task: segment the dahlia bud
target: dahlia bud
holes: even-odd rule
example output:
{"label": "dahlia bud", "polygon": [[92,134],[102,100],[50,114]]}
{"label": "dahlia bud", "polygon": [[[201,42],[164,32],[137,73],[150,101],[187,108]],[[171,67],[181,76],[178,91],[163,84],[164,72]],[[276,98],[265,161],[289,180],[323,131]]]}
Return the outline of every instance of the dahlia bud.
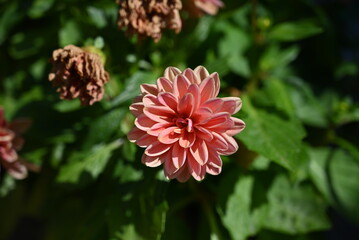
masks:
{"label": "dahlia bud", "polygon": [[182,3],[181,0],[118,0],[116,1],[120,8],[118,14],[118,23],[119,28],[125,28],[130,35],[138,34],[137,35],[142,38],[147,37],[152,37],[156,43],[161,39],[163,29],[171,29],[178,33],[180,32],[182,25],[179,11],[182,7]]}
{"label": "dahlia bud", "polygon": [[64,48],[55,50],[50,61],[53,65],[52,71],[49,75],[49,81],[52,82],[54,87],[58,87],[57,91],[60,93],[60,99],[69,99],[79,98],[82,105],[90,105],[102,99],[104,94],[104,86],[109,80],[109,74],[104,69],[100,56],[94,53],[88,52],[78,47],[71,45],[69,45]]}

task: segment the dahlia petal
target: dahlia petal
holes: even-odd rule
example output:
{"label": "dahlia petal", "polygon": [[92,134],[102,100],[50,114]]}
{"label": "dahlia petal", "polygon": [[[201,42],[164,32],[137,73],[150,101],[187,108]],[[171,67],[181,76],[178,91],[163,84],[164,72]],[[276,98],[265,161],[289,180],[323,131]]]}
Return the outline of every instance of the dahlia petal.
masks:
{"label": "dahlia petal", "polygon": [[26,166],[18,161],[14,161],[16,162],[6,163],[4,163],[4,166],[7,170],[8,174],[9,174],[16,179],[21,180],[27,177],[28,173]]}
{"label": "dahlia petal", "polygon": [[177,172],[180,169],[176,167],[170,159],[166,159],[168,160],[164,161],[164,170],[166,173],[166,175],[170,176]]}
{"label": "dahlia petal", "polygon": [[181,168],[184,164],[186,161],[187,153],[187,149],[182,148],[177,142],[176,144],[174,144],[172,151],[172,157],[173,165],[177,168]]}
{"label": "dahlia petal", "polygon": [[234,126],[230,129],[226,131],[226,134],[230,136],[233,136],[239,133],[245,128],[245,124],[242,120],[237,118],[231,117],[231,119],[234,123]]}
{"label": "dahlia petal", "polygon": [[198,140],[190,147],[190,152],[195,160],[202,166],[205,165],[208,160],[208,149],[206,144],[204,140],[200,140],[196,139]]}
{"label": "dahlia petal", "polygon": [[136,142],[136,140],[140,138],[147,133],[142,130],[141,130],[135,126],[127,135],[128,138],[130,142]]}
{"label": "dahlia petal", "polygon": [[213,114],[210,120],[205,124],[206,128],[212,128],[210,129],[217,128],[228,128],[225,123],[227,123],[228,119],[230,119],[230,115],[229,114],[224,112],[220,112],[220,113]]}
{"label": "dahlia petal", "polygon": [[204,128],[200,126],[197,126],[195,127],[197,131],[196,132],[196,138],[198,138],[208,141],[208,142],[212,140],[213,138],[213,136],[211,132]]}
{"label": "dahlia petal", "polygon": [[149,130],[147,130],[147,133],[154,136],[157,136],[163,131],[169,127],[173,126],[173,123],[165,122],[158,122],[160,123],[156,123],[152,126],[151,126]]}
{"label": "dahlia petal", "polygon": [[164,162],[160,159],[162,158],[159,156],[151,157],[153,156],[148,156],[145,154],[143,154],[141,160],[142,163],[149,167],[155,167],[159,166]]}
{"label": "dahlia petal", "polygon": [[152,94],[152,95],[156,95],[158,94],[158,90],[156,85],[154,84],[141,84],[140,87],[141,93]]}
{"label": "dahlia petal", "polygon": [[160,103],[157,98],[157,97],[153,95],[148,94],[144,96],[143,97],[142,101],[144,106],[147,107],[160,105]]}
{"label": "dahlia petal", "polygon": [[200,104],[200,94],[198,85],[194,84],[191,84],[188,89],[188,93],[191,93],[193,95],[194,99],[193,107],[193,111],[195,111],[199,108]]}
{"label": "dahlia petal", "polygon": [[180,74],[181,74],[181,72],[178,68],[174,67],[169,67],[165,69],[164,73],[164,77],[171,81],[172,82],[173,82],[176,76]]}
{"label": "dahlia petal", "polygon": [[212,132],[213,137],[212,141],[208,142],[208,146],[212,149],[220,150],[224,151],[228,149],[228,144],[226,139],[219,134],[215,132]]}
{"label": "dahlia petal", "polygon": [[140,114],[135,120],[135,126],[140,129],[144,131],[146,131],[150,129],[151,127],[152,126],[157,123],[157,122],[151,119],[144,114]]}
{"label": "dahlia petal", "polygon": [[195,68],[194,71],[194,72],[200,80],[201,81],[203,81],[207,76],[208,78],[209,74],[206,68],[202,66],[199,66]]}
{"label": "dahlia petal", "polygon": [[162,105],[167,106],[173,110],[176,111],[177,109],[177,104],[178,106],[177,98],[171,93],[167,93],[168,92],[164,93],[160,93],[158,96],[158,100]]}
{"label": "dahlia petal", "polygon": [[173,130],[178,128],[174,126],[175,127],[171,127],[167,128],[161,132],[159,133],[158,137],[158,141],[165,144],[172,144],[178,141],[180,136],[180,135],[174,132],[175,131]]}
{"label": "dahlia petal", "polygon": [[176,177],[177,180],[182,183],[188,181],[188,179],[189,179],[191,175],[190,171],[189,171],[187,166],[184,166],[184,168],[183,166],[181,170],[183,171],[178,171],[179,174]]}
{"label": "dahlia petal", "polygon": [[143,98],[143,95],[138,95],[140,96],[137,96],[134,98],[132,103],[134,104],[135,103],[141,103]]}
{"label": "dahlia petal", "polygon": [[173,83],[171,81],[164,77],[159,77],[161,78],[157,79],[157,85],[158,91],[167,92],[172,92],[173,90]]}
{"label": "dahlia petal", "polygon": [[161,155],[166,152],[173,146],[171,145],[164,144],[158,141],[157,141],[153,143],[146,148],[145,153],[148,156],[157,156]]}
{"label": "dahlia petal", "polygon": [[201,105],[201,107],[205,107],[210,108],[213,113],[215,113],[219,112],[219,109],[221,109],[224,103],[222,99],[218,98],[213,98],[211,99],[210,99],[205,102]]}
{"label": "dahlia petal", "polygon": [[187,93],[181,98],[177,107],[177,112],[182,115],[188,117],[188,118],[191,117],[194,109],[194,98],[192,94],[191,93]]}
{"label": "dahlia petal", "polygon": [[172,121],[172,119],[175,113],[173,110],[166,106],[153,106],[149,107],[145,107],[143,110],[144,114],[151,119],[156,122],[168,122]]}
{"label": "dahlia petal", "polygon": [[196,179],[200,176],[201,172],[201,168],[202,166],[196,161],[192,155],[193,154],[188,154],[187,157],[188,162],[188,166],[192,176],[196,178]]}
{"label": "dahlia petal", "polygon": [[222,107],[219,111],[222,112],[227,112],[232,115],[236,113],[241,109],[242,103],[241,99],[237,97],[226,97],[221,99],[225,102],[224,103]]}
{"label": "dahlia petal", "polygon": [[144,135],[136,140],[136,144],[140,147],[147,147],[157,140],[158,139],[154,136],[148,134],[144,134]]}
{"label": "dahlia petal", "polygon": [[187,92],[188,88],[190,84],[189,80],[184,76],[182,75],[177,75],[174,81],[173,94],[179,99],[183,97]]}
{"label": "dahlia petal", "polygon": [[206,165],[206,172],[212,175],[218,175],[221,171],[222,166],[222,162],[218,153],[214,152],[210,152],[209,157],[209,159]]}
{"label": "dahlia petal", "polygon": [[214,90],[213,97],[216,97],[218,95],[220,88],[220,83],[219,76],[217,72],[215,72],[211,74],[210,77],[212,77],[214,81]]}
{"label": "dahlia petal", "polygon": [[135,103],[131,104],[129,108],[132,114],[136,117],[143,113],[144,104],[142,103]]}
{"label": "dahlia petal", "polygon": [[214,97],[215,96],[214,94],[215,88],[214,84],[214,79],[211,77],[207,77],[207,78],[203,80],[199,86],[201,99],[201,103],[203,103],[209,99]]}
{"label": "dahlia petal", "polygon": [[192,69],[188,68],[184,70],[182,74],[187,77],[188,80],[193,84],[199,85],[201,81],[200,80],[193,71]]}
{"label": "dahlia petal", "polygon": [[212,116],[212,111],[208,108],[202,108],[202,107],[198,109],[197,110],[193,116],[194,122],[198,123],[199,124],[204,124],[210,120]]}
{"label": "dahlia petal", "polygon": [[233,137],[229,136],[225,133],[220,135],[226,140],[228,145],[228,149],[224,151],[220,150],[218,150],[219,153],[225,155],[230,155],[234,153],[238,150],[238,145],[236,141]]}
{"label": "dahlia petal", "polygon": [[179,145],[184,148],[188,148],[192,146],[194,143],[196,139],[196,134],[193,132],[182,131],[181,136],[179,139]]}

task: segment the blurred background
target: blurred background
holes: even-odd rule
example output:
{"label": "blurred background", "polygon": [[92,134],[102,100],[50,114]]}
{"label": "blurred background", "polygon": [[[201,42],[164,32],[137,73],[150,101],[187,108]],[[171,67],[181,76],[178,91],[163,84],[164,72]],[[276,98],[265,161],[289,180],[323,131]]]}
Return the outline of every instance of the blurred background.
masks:
{"label": "blurred background", "polygon": [[[1,166],[0,177],[0,240],[121,239],[161,239],[166,240],[189,239],[316,240],[359,239],[359,44],[359,1],[351,0],[223,0],[224,6],[213,16],[199,10],[194,14],[192,9],[194,0],[183,0],[181,33],[165,30],[158,44],[150,38],[140,38],[128,34],[116,24],[119,7],[114,0],[0,0],[0,105],[8,122],[25,117],[33,122],[23,137],[26,143],[18,153],[25,161],[41,168],[40,172],[31,172],[25,180],[16,180]],[[200,183],[192,179],[186,183],[165,180],[162,167],[148,168],[140,162],[143,150],[128,141],[126,135],[133,126],[134,118],[127,109],[142,83],[154,83],[167,66],[175,66],[183,70],[188,67],[193,68],[203,64],[210,72],[218,72],[221,80],[221,97],[238,96],[243,99],[243,108],[236,116],[246,121],[246,129],[236,137],[241,148],[236,154],[222,158],[224,164],[220,176],[208,176]],[[79,99],[62,101],[47,79],[52,67],[49,61],[53,51],[70,44],[91,49],[101,56],[110,75],[103,100],[90,106],[81,106]]]}

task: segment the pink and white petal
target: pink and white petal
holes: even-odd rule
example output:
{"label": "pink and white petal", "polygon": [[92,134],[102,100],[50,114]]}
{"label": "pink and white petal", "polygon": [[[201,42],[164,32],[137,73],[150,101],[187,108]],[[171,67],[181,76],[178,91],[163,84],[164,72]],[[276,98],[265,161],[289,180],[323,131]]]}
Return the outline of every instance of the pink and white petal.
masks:
{"label": "pink and white petal", "polygon": [[219,112],[212,115],[211,119],[205,124],[205,128],[209,129],[218,128],[227,128],[229,127],[224,124],[227,123],[228,119],[230,119],[230,115],[227,113],[223,112]]}
{"label": "pink and white petal", "polygon": [[208,148],[205,141],[197,139],[195,143],[190,147],[190,152],[192,156],[201,166],[205,165],[208,160]]}
{"label": "pink and white petal", "polygon": [[142,163],[149,167],[155,167],[159,166],[164,162],[161,160],[161,156],[148,156],[145,154],[143,154],[141,160]]}
{"label": "pink and white petal", "polygon": [[136,144],[140,147],[144,147],[143,148],[147,147],[153,143],[153,142],[157,141],[157,137],[147,134],[144,134],[144,135],[136,140]]}
{"label": "pink and white petal", "polygon": [[146,132],[136,127],[133,127],[133,128],[127,135],[128,140],[131,142],[136,142],[137,140],[138,139],[144,136],[145,134],[146,136]]}
{"label": "pink and white petal", "polygon": [[164,77],[161,77],[157,79],[157,87],[159,92],[172,92],[173,90],[173,83],[171,81]]}
{"label": "pink and white petal", "polygon": [[193,157],[191,154],[188,154],[187,158],[189,171],[190,171],[191,175],[197,180],[199,179],[201,175],[201,171],[202,167]]}
{"label": "pink and white petal", "polygon": [[16,162],[7,163],[3,163],[5,168],[7,169],[8,174],[9,174],[14,178],[20,180],[24,179],[27,177],[28,173],[28,171],[25,165],[18,161],[14,161]]}
{"label": "pink and white petal", "polygon": [[199,85],[201,81],[200,80],[193,71],[192,69],[188,68],[187,69],[186,68],[182,74],[187,77],[189,81],[193,84]]}
{"label": "pink and white petal", "polygon": [[181,168],[182,169],[175,174],[177,175],[176,178],[177,180],[182,183],[186,182],[190,178],[191,174],[187,166],[186,167],[187,163],[185,166]]}
{"label": "pink and white petal", "polygon": [[206,172],[212,175],[216,175],[220,174],[222,167],[222,161],[218,153],[211,151],[209,155],[209,159],[206,165]]}
{"label": "pink and white petal", "polygon": [[144,96],[143,97],[142,102],[144,106],[145,107],[156,106],[160,105],[160,103],[157,98],[158,97],[153,95],[147,94]]}
{"label": "pink and white petal", "polygon": [[181,135],[173,131],[179,127],[177,127],[175,126],[164,129],[162,132],[159,133],[158,137],[158,141],[159,141],[164,144],[172,144],[178,141],[180,136]]}
{"label": "pink and white petal", "polygon": [[177,106],[177,111],[181,116],[185,116],[189,118],[191,117],[194,109],[194,98],[192,94],[190,93],[186,93],[180,100],[178,105]]}
{"label": "pink and white petal", "polygon": [[199,108],[200,104],[200,94],[198,85],[194,84],[191,84],[188,89],[188,93],[191,93],[193,95],[194,99],[194,111],[195,111]]}
{"label": "pink and white petal", "polygon": [[234,126],[232,128],[226,131],[226,134],[230,136],[233,136],[239,133],[244,129],[246,125],[245,124],[242,120],[237,118],[231,117],[232,122],[233,120]]}
{"label": "pink and white petal", "polygon": [[174,118],[175,113],[173,110],[166,106],[152,106],[148,107],[145,107],[143,110],[144,114],[151,119],[156,122],[172,122],[173,116]]}
{"label": "pink and white petal", "polygon": [[210,75],[209,74],[206,68],[202,66],[199,66],[195,68],[194,71],[194,72],[201,82],[202,81],[207,77]]}
{"label": "pink and white petal", "polygon": [[213,136],[211,132],[204,128],[200,126],[195,126],[196,132],[196,137],[200,139],[202,139],[208,142],[210,142],[213,138]]}
{"label": "pink and white petal", "polygon": [[196,134],[193,132],[182,131],[181,136],[179,140],[179,145],[184,148],[187,148],[191,147],[194,143],[196,139]]}
{"label": "pink and white petal", "polygon": [[220,90],[220,83],[219,76],[217,72],[215,72],[211,74],[210,77],[212,77],[214,80],[214,96],[215,98],[218,94]]}
{"label": "pink and white petal", "polygon": [[211,118],[213,114],[211,110],[208,108],[206,107],[204,108],[200,107],[202,108],[197,109],[195,113],[194,113],[192,118],[194,123],[198,125],[199,124],[204,124],[208,122]]}
{"label": "pink and white petal", "polygon": [[157,123],[157,122],[151,119],[144,114],[140,114],[135,120],[135,126],[140,129],[144,131],[148,131],[153,125]]}
{"label": "pink and white petal", "polygon": [[221,99],[225,102],[224,103],[222,107],[219,111],[223,112],[227,112],[231,114],[232,115],[236,113],[241,109],[242,103],[241,99],[237,97],[226,97]]}
{"label": "pink and white petal", "polygon": [[224,151],[220,150],[218,150],[219,153],[223,155],[230,155],[234,153],[238,150],[238,144],[234,138],[224,133],[225,134],[221,134],[221,136],[225,139],[226,139],[228,145],[228,149]]}
{"label": "pink and white petal", "polygon": [[172,160],[170,159],[166,159],[166,161],[164,161],[164,167],[165,175],[166,175],[170,176],[174,174],[178,171],[179,171],[179,168],[178,168],[174,165]]}
{"label": "pink and white petal", "polygon": [[136,117],[143,113],[143,110],[144,106],[142,102],[138,102],[140,103],[135,103],[131,104],[129,108],[132,114]]}
{"label": "pink and white petal", "polygon": [[173,126],[173,123],[165,122],[161,122],[157,123],[152,126],[151,126],[149,130],[147,130],[147,133],[154,136],[158,136],[161,132],[168,128]]}
{"label": "pink and white petal", "polygon": [[222,135],[215,132],[212,132],[213,138],[213,140],[209,142],[208,143],[209,148],[212,149],[224,151],[228,149],[229,146],[228,145],[227,141]]}
{"label": "pink and white petal", "polygon": [[224,103],[222,99],[218,98],[214,98],[210,99],[205,102],[201,105],[201,107],[205,107],[210,108],[213,113],[217,113],[222,108],[223,104]]}
{"label": "pink and white petal", "polygon": [[164,73],[164,77],[171,81],[172,82],[173,82],[176,76],[180,74],[181,74],[181,72],[178,68],[174,67],[169,67],[165,69]]}
{"label": "pink and white petal", "polygon": [[203,80],[199,86],[200,93],[201,99],[201,104],[210,99],[214,97],[215,86],[214,85],[214,79],[211,77],[207,77],[207,78]]}
{"label": "pink and white petal", "polygon": [[168,92],[164,93],[160,93],[158,96],[158,100],[162,105],[167,106],[173,110],[174,111],[178,110],[177,109],[178,101],[176,97],[171,93],[167,93]]}
{"label": "pink and white petal", "polygon": [[143,95],[139,95],[134,98],[132,102],[134,105],[134,103],[138,103],[142,102],[142,100],[144,96],[145,95],[147,95],[145,94]]}
{"label": "pink and white petal", "polygon": [[159,156],[167,152],[172,146],[173,145],[164,144],[158,141],[156,141],[147,147],[145,151],[145,154],[149,156]]}
{"label": "pink and white petal", "polygon": [[174,81],[173,88],[173,92],[174,96],[180,99],[187,93],[188,89],[188,88],[190,84],[189,80],[184,76],[182,75],[177,75]]}
{"label": "pink and white petal", "polygon": [[173,164],[176,168],[180,168],[185,164],[187,156],[187,149],[182,148],[178,143],[177,143],[173,145],[172,154],[172,160]]}
{"label": "pink and white petal", "polygon": [[141,84],[140,87],[141,93],[152,94],[152,95],[156,95],[158,94],[158,90],[156,85],[154,84]]}

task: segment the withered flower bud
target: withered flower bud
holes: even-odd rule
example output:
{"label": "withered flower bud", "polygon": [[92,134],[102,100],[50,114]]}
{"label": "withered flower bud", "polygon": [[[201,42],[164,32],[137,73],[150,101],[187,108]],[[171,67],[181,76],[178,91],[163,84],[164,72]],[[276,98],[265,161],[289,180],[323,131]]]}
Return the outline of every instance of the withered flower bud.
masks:
{"label": "withered flower bud", "polygon": [[186,3],[185,9],[189,12],[190,15],[196,17],[200,17],[204,14],[215,15],[217,14],[218,10],[224,6],[223,2],[220,0],[187,0]]}
{"label": "withered flower bud", "polygon": [[148,37],[152,37],[156,43],[161,39],[163,29],[171,29],[178,33],[180,32],[182,25],[179,11],[182,7],[182,3],[181,0],[115,0],[120,7],[118,14],[118,26],[127,30],[127,33],[131,35],[137,34],[141,38]]}
{"label": "withered flower bud", "polygon": [[79,98],[82,105],[90,105],[102,99],[104,94],[104,84],[109,81],[109,74],[105,71],[99,55],[85,51],[82,49],[73,45],[69,45],[61,49],[53,50],[53,55],[50,61],[53,65],[52,71],[49,75],[49,81],[52,82],[54,87],[58,87],[57,92],[59,92],[61,99],[69,99]]}

